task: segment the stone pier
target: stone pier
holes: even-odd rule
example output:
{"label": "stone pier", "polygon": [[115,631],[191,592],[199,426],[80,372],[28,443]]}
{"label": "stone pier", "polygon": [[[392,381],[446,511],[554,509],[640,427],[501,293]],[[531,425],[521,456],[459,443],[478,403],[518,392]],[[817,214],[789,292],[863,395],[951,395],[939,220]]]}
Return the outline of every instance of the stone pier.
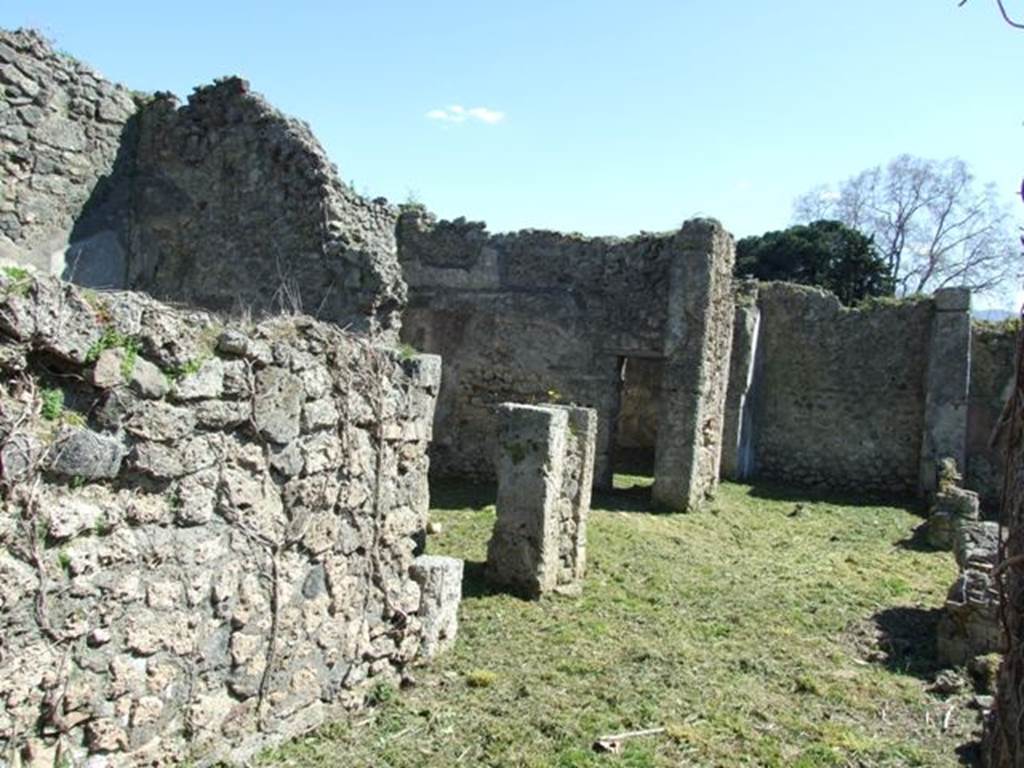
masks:
{"label": "stone pier", "polygon": [[933,318],[928,353],[928,365],[925,383],[925,426],[920,453],[920,488],[924,494],[931,496],[937,490],[940,459],[947,457],[952,458],[960,468],[966,467],[969,381],[971,366],[971,322],[970,318],[971,294],[968,288],[948,288],[937,290],[934,295],[935,310]]}
{"label": "stone pier", "polygon": [[735,251],[733,239],[716,220],[688,220],[680,232],[669,275],[669,307],[663,342],[664,364],[656,449],[655,478],[652,494],[655,504],[673,511],[693,510],[714,493],[718,483],[734,317],[732,279]]}
{"label": "stone pier", "polygon": [[598,414],[593,409],[552,405],[524,405],[505,403],[499,406],[497,519],[488,548],[487,565],[488,578],[494,583],[531,597],[553,592],[575,594],[580,591],[585,568],[586,517],[589,512]]}

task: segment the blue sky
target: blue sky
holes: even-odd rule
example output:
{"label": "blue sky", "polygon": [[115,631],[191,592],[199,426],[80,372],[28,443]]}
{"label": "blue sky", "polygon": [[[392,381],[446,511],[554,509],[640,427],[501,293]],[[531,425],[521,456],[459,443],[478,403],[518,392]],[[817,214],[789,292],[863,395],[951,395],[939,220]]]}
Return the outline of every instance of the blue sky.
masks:
{"label": "blue sky", "polygon": [[[233,2],[180,0],[170,3],[3,0],[0,26],[34,26],[112,79],[139,90],[170,90],[184,96],[196,85],[226,74],[241,74],[282,110],[308,121],[346,178],[363,192],[401,202],[413,196],[440,215],[486,220],[493,232],[534,226],[602,235],[671,229],[693,215],[714,215],[739,237],[787,226],[794,197],[817,183],[837,181],[903,152],[938,158],[962,156],[982,180],[995,182],[1015,214],[1024,210],[1016,193],[1024,170],[1023,33],[1004,25],[993,0],[972,0],[961,9],[955,0],[861,0],[855,3],[791,0],[779,3],[697,0],[450,2]],[[1007,0],[1010,9],[1024,16],[1024,0]]]}

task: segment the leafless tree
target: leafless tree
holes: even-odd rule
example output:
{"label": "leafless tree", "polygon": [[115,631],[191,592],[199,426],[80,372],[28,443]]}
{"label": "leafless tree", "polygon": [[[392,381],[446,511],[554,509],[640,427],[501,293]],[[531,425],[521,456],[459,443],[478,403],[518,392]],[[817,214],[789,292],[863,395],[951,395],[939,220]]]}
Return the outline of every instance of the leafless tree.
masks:
{"label": "leafless tree", "polygon": [[926,292],[949,286],[968,286],[976,291],[993,293],[1008,289],[1022,275],[1022,259],[1008,214],[998,201],[994,184],[978,187],[967,165],[957,157],[940,162],[901,154],[884,167],[878,165],[840,183],[838,187],[818,186],[796,200],[793,213],[797,222],[809,222],[821,219],[836,219],[871,236],[889,265],[899,295]]}

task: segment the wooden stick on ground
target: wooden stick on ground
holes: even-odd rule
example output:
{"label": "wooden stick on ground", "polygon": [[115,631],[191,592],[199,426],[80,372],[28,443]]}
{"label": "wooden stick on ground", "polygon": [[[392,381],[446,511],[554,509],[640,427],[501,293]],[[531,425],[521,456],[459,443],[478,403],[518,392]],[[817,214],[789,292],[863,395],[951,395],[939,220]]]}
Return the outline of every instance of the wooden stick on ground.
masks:
{"label": "wooden stick on ground", "polygon": [[593,750],[597,752],[610,753],[621,753],[624,740],[650,735],[662,733],[666,730],[663,726],[649,729],[639,730],[603,736],[596,739],[592,746]]}

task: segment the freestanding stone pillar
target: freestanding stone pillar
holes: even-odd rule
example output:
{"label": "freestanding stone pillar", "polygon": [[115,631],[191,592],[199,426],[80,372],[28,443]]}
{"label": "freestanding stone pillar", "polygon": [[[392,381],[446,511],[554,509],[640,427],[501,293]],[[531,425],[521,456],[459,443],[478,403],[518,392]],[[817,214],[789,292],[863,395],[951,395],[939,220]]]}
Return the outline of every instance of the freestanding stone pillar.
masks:
{"label": "freestanding stone pillar", "polygon": [[589,511],[596,437],[597,415],[593,409],[552,405],[537,406],[506,403],[499,406],[497,519],[488,548],[487,573],[490,581],[531,597],[554,591],[567,594],[579,593],[585,568],[586,517]]}
{"label": "freestanding stone pillar", "polygon": [[934,293],[935,314],[933,319],[925,386],[926,394],[923,434],[920,463],[920,487],[925,495],[932,496],[938,487],[938,472],[941,460],[948,457],[953,459],[958,467],[966,467],[966,447],[971,348],[970,290],[966,288],[945,288]]}
{"label": "freestanding stone pillar", "polygon": [[733,329],[734,305],[732,290],[732,275],[735,253],[733,238],[716,220],[698,219],[686,222],[678,235],[679,247],[670,268],[669,311],[664,340],[665,357],[656,452],[653,497],[656,504],[674,511],[685,511],[696,507],[715,490],[718,484],[725,404]]}

